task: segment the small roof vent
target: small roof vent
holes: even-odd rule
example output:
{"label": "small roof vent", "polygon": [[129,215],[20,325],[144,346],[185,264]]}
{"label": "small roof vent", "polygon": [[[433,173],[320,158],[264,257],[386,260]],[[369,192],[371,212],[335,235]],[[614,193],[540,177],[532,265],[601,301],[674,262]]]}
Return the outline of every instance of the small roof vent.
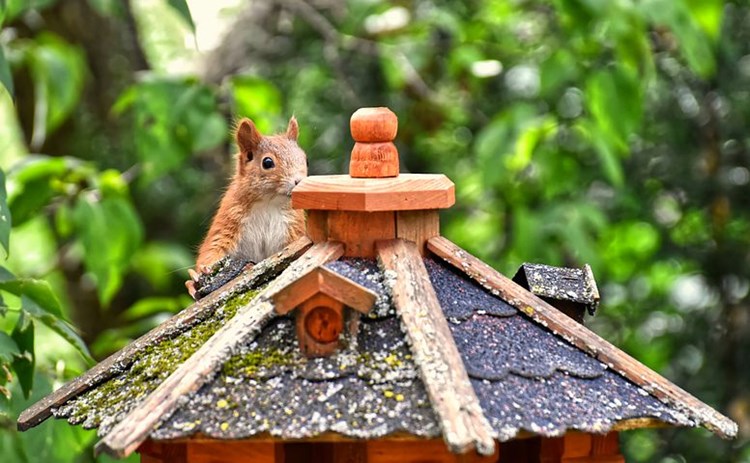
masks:
{"label": "small roof vent", "polygon": [[581,268],[556,267],[542,264],[523,263],[512,280],[532,292],[580,323],[583,323],[585,312],[594,315],[598,307],[600,298],[597,286],[590,266],[586,264]]}

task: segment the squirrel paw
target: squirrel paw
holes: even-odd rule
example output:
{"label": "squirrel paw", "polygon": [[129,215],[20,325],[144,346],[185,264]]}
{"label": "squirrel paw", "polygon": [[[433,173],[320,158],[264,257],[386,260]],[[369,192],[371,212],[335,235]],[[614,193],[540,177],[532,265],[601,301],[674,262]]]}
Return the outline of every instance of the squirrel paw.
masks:
{"label": "squirrel paw", "polygon": [[193,269],[188,269],[188,272],[190,279],[184,282],[190,296],[196,301],[196,291],[197,293],[196,283],[198,283],[202,276],[212,273],[212,266],[204,266],[199,267],[200,273]]}

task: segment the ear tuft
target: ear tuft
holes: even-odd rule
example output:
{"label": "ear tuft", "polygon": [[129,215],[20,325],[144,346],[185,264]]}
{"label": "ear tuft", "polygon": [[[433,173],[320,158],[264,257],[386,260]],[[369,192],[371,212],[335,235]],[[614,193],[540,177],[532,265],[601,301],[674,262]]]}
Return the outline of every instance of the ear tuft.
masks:
{"label": "ear tuft", "polygon": [[287,138],[292,140],[297,141],[299,130],[298,124],[296,119],[293,115],[289,121],[286,133]]}
{"label": "ear tuft", "polygon": [[243,118],[239,124],[236,133],[236,140],[239,150],[243,153],[253,153],[261,142],[262,136],[252,121],[247,118]]}

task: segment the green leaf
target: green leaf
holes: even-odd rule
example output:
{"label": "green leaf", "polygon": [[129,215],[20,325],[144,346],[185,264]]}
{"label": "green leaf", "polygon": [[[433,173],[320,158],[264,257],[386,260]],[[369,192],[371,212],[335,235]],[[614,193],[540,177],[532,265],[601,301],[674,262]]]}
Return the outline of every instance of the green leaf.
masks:
{"label": "green leaf", "polygon": [[259,130],[264,133],[272,131],[274,118],[281,114],[282,100],[280,91],[270,82],[254,76],[239,75],[232,78],[231,82],[233,99],[235,106],[234,111],[239,116],[244,116],[252,118]]}
{"label": "green leaf", "polygon": [[[664,0],[650,0],[639,4],[643,13],[655,26],[668,28],[675,36],[680,50],[691,69],[702,77],[707,78],[713,75],[716,69],[716,58],[712,43],[707,34],[719,34],[721,13],[716,8],[723,9],[723,5],[716,5],[710,4],[705,6],[705,11],[692,11],[684,1]],[[706,14],[705,18],[700,16]]]}
{"label": "green leaf", "polygon": [[21,352],[17,344],[13,338],[4,332],[0,330],[0,361],[8,364],[13,361],[14,356],[21,355]]}
{"label": "green leaf", "polygon": [[195,31],[195,26],[186,0],[168,0],[168,4],[177,11],[189,26],[194,33]]}
{"label": "green leaf", "polygon": [[47,136],[62,124],[76,106],[81,96],[86,75],[86,62],[83,52],[77,47],[69,44],[57,36],[49,33],[44,33],[39,35],[27,52],[27,59],[34,87],[35,104],[34,109],[34,126],[31,139],[31,147],[36,148],[41,147]]}
{"label": "green leaf", "polygon": [[0,281],[0,289],[8,292],[20,297],[25,296],[36,303],[41,309],[59,318],[63,318],[62,308],[49,283],[45,281],[29,278],[19,278],[10,280]]}
{"label": "green leaf", "polygon": [[8,200],[14,226],[20,225],[34,217],[56,196],[62,194],[69,194],[68,191],[78,191],[83,180],[91,174],[93,170],[90,165],[73,158],[56,158],[39,155],[34,155],[26,158],[8,172],[8,181],[14,185]]}
{"label": "green leaf", "polygon": [[98,200],[90,196],[82,196],[76,203],[73,215],[80,242],[84,250],[84,263],[87,271],[91,273],[96,282],[99,297],[103,305],[107,306],[121,286],[123,277],[129,266],[131,257],[140,245],[143,238],[143,227],[131,203],[122,197],[106,197]]}
{"label": "green leaf", "polygon": [[12,226],[11,213],[7,201],[7,193],[5,185],[5,174],[1,168],[0,170],[0,243],[5,251],[7,257],[9,250],[9,245],[10,231]]}
{"label": "green leaf", "polygon": [[642,89],[636,76],[631,72],[619,66],[609,68],[599,71],[590,76],[586,83],[585,95],[587,105],[598,128],[599,135],[604,136],[608,145],[614,147],[621,153],[626,153],[628,148],[627,144],[629,136],[639,129],[643,116],[643,102]]}
{"label": "green leaf", "polygon": [[[0,45],[0,81],[6,89],[11,96],[14,96],[14,86],[11,72],[9,64],[5,57],[4,51],[4,47]],[[0,24],[2,23],[2,19],[0,16]]]}
{"label": "green leaf", "polygon": [[130,321],[158,314],[167,313],[175,313],[181,310],[190,303],[189,298],[184,298],[180,297],[176,298],[162,297],[148,297],[140,300],[127,309],[122,315],[124,319]]}
{"label": "green leaf", "polygon": [[168,290],[177,272],[182,271],[181,275],[185,276],[187,268],[192,268],[195,262],[194,256],[186,247],[173,242],[155,242],[151,241],[139,248],[131,259],[132,269],[143,277],[157,290],[161,291]]}
{"label": "green leaf", "polygon": [[87,362],[92,363],[94,362],[85,344],[76,331],[65,322],[39,307],[34,301],[24,296],[22,300],[21,308],[23,313],[29,317],[44,324],[71,344],[84,358]]}
{"label": "green leaf", "polygon": [[29,323],[25,313],[22,313],[19,318],[11,336],[19,349],[19,354],[14,358],[12,366],[15,372],[25,397],[29,398],[33,386],[35,362],[34,349],[34,327],[33,323]]}
{"label": "green leaf", "polygon": [[126,110],[132,111],[138,128],[135,134],[136,151],[143,169],[140,181],[147,183],[182,166],[191,153],[214,147],[226,140],[227,126],[217,108],[215,96],[210,88],[191,79],[155,78],[141,82],[125,91],[112,109],[117,115]]}

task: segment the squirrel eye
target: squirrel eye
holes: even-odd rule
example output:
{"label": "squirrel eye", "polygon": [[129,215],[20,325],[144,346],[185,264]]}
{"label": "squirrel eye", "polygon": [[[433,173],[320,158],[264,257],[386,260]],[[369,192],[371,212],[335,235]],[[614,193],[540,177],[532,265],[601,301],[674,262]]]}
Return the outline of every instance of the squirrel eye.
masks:
{"label": "squirrel eye", "polygon": [[276,165],[275,164],[272,158],[268,157],[265,157],[262,161],[262,167],[265,169],[270,169],[274,167]]}

